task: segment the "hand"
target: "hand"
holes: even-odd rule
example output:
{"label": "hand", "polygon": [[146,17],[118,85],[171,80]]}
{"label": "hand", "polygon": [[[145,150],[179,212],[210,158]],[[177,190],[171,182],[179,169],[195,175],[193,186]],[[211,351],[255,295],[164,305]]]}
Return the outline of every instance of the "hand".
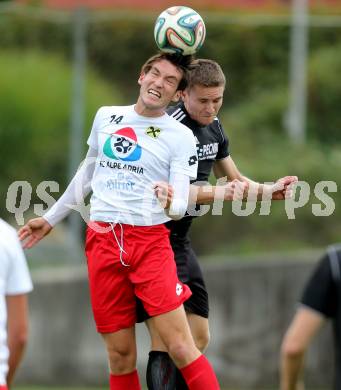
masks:
{"label": "hand", "polygon": [[167,183],[163,182],[156,182],[153,188],[155,193],[155,194],[161,205],[164,209],[169,209],[174,195],[173,187]]}
{"label": "hand", "polygon": [[52,226],[43,218],[42,217],[29,220],[27,224],[20,228],[18,232],[19,240],[23,242],[23,248],[28,249],[32,247],[36,244],[52,230]]}
{"label": "hand", "polygon": [[235,179],[234,180],[222,186],[224,189],[224,201],[242,200],[246,198],[249,186],[249,183],[246,181],[242,181]]}
{"label": "hand", "polygon": [[298,180],[297,176],[285,176],[285,177],[278,179],[274,185],[272,187],[271,191],[272,195],[271,199],[276,200],[280,200],[291,199],[293,196],[293,189],[294,185],[298,182]]}

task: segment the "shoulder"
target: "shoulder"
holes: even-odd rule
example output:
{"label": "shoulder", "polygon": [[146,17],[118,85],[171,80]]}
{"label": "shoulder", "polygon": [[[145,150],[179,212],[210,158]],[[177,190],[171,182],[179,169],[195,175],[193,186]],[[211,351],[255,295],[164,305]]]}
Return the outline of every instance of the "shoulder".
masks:
{"label": "shoulder", "polygon": [[326,253],[328,255],[326,256],[328,260],[324,261],[328,261],[332,276],[335,281],[341,281],[341,244],[335,244],[328,246]]}
{"label": "shoulder", "polygon": [[170,115],[168,114],[167,120],[170,127],[171,127],[172,131],[175,131],[180,133],[184,136],[187,136],[194,139],[193,133],[192,132],[187,126],[180,122],[172,116],[168,116]]}
{"label": "shoulder", "polygon": [[213,121],[209,126],[218,133],[222,135],[224,135],[224,130],[221,122],[219,118],[217,117],[215,117]]}
{"label": "shoulder", "polygon": [[120,114],[127,113],[133,111],[133,105],[129,105],[131,106],[103,106],[101,107],[97,110],[96,117],[109,117],[115,114]]}
{"label": "shoulder", "polygon": [[168,115],[175,119],[176,120],[181,122],[182,121],[187,117],[189,116],[184,108],[183,104],[180,103],[176,105],[169,107],[167,110]]}
{"label": "shoulder", "polygon": [[0,219],[0,253],[2,258],[1,261],[5,259],[11,262],[16,256],[18,252],[22,252],[21,245],[20,245],[16,230],[6,222]]}
{"label": "shoulder", "polygon": [[0,219],[0,237],[1,241],[7,241],[7,239],[16,240],[18,240],[17,235],[17,233],[15,229],[7,223],[4,220]]}

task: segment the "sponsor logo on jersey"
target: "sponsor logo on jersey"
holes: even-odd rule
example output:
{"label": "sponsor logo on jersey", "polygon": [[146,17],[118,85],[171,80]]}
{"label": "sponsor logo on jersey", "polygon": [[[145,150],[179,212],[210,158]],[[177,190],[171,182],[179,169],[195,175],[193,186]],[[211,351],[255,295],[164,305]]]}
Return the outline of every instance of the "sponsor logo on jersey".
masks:
{"label": "sponsor logo on jersey", "polygon": [[143,167],[139,166],[136,166],[115,161],[113,162],[114,161],[101,160],[99,163],[101,168],[102,167],[105,168],[105,167],[113,169],[124,170],[134,173],[141,174],[145,173]]}
{"label": "sponsor logo on jersey", "polygon": [[145,133],[152,138],[157,139],[161,132],[161,129],[153,126],[151,126],[147,128]]}
{"label": "sponsor logo on jersey", "polygon": [[120,181],[116,179],[111,179],[107,181],[107,188],[111,190],[116,190],[133,191],[134,189],[135,183],[131,181],[126,182]]}
{"label": "sponsor logo on jersey", "polygon": [[197,152],[199,160],[212,159],[210,158],[214,159],[216,156],[218,152],[218,148],[219,144],[217,143],[209,143],[211,144],[197,145]]}
{"label": "sponsor logo on jersey", "polygon": [[115,160],[128,161],[136,161],[141,158],[142,150],[138,144],[136,135],[133,129],[129,127],[125,127],[111,134],[106,141],[103,148],[103,153],[108,157]]}
{"label": "sponsor logo on jersey", "polygon": [[196,155],[194,155],[190,157],[188,162],[189,166],[190,166],[194,165],[197,161],[198,159]]}

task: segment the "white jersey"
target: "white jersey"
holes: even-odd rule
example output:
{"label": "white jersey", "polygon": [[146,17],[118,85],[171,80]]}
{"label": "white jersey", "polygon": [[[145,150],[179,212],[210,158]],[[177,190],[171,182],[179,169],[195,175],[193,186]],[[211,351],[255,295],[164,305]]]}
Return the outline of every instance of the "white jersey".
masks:
{"label": "white jersey", "polygon": [[168,182],[170,174],[180,174],[185,175],[192,179],[196,179],[197,169],[197,160],[195,140],[190,130],[167,114],[159,117],[144,117],[136,113],[133,106],[122,106],[102,107],[97,112],[88,142],[89,146],[97,150],[98,154],[91,184],[93,193],[91,199],[90,219],[94,221],[118,222],[141,226],[161,224],[170,219],[161,207],[154,193],[153,186],[155,182],[160,181]]}
{"label": "white jersey", "polygon": [[9,353],[7,345],[7,313],[5,296],[10,295],[17,295],[27,293],[32,290],[32,284],[25,258],[24,254],[17,236],[16,231],[0,218],[0,385],[5,385],[6,381],[6,376],[8,369],[8,357]]}

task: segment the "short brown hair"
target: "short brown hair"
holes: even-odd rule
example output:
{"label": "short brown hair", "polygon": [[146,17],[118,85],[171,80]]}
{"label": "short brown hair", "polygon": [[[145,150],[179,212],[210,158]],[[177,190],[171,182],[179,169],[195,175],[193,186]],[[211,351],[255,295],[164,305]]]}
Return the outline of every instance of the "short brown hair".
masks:
{"label": "short brown hair", "polygon": [[166,60],[170,62],[180,70],[182,71],[183,76],[179,83],[177,90],[183,91],[187,87],[188,71],[188,67],[192,60],[192,56],[183,56],[176,54],[163,53],[161,52],[149,58],[144,64],[141,69],[141,73],[147,74],[150,70],[155,62],[158,62],[162,60]]}
{"label": "short brown hair", "polygon": [[207,59],[194,59],[189,66],[188,77],[188,88],[198,85],[206,87],[214,87],[223,86],[225,87],[226,83],[226,79],[224,74],[219,64],[213,60]]}

